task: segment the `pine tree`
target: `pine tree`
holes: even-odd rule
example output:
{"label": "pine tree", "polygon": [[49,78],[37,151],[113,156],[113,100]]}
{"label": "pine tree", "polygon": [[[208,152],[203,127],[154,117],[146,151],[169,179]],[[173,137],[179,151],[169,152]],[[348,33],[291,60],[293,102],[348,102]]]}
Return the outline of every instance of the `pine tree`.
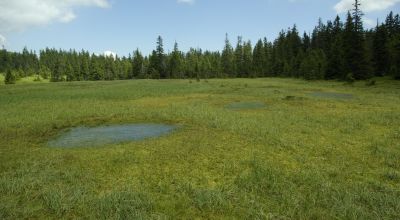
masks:
{"label": "pine tree", "polygon": [[[359,11],[359,9],[355,9],[355,14],[357,18],[353,19],[349,11],[347,18],[343,35],[343,41],[344,63],[344,69],[347,74],[351,73],[355,79],[359,80],[362,79],[366,79],[370,77],[368,71],[368,66],[365,49],[363,28],[362,27],[361,16],[362,15]],[[358,3],[358,1],[355,2]]]}
{"label": "pine tree", "polygon": [[398,14],[394,16],[393,12],[389,12],[391,13],[387,16],[385,26],[387,30],[388,40],[387,46],[388,50],[389,64],[390,65],[389,70],[390,75],[395,77],[396,79],[400,79],[400,19]]}
{"label": "pine tree", "polygon": [[89,64],[89,58],[84,54],[82,54],[81,57],[80,71],[79,80],[89,80],[90,71]]}
{"label": "pine tree", "polygon": [[15,74],[9,69],[6,72],[6,73],[4,81],[5,84],[15,84],[16,80]]}
{"label": "pine tree", "polygon": [[263,40],[265,59],[263,62],[263,76],[272,76],[273,74],[273,47],[272,43],[268,42],[267,38],[264,38]]}
{"label": "pine tree", "polygon": [[302,40],[303,50],[303,52],[309,51],[307,50],[310,49],[311,45],[311,40],[310,36],[306,33],[304,32]]}
{"label": "pine tree", "polygon": [[233,49],[228,38],[228,36],[226,33],[225,44],[224,48],[222,52],[221,62],[223,73],[227,76],[233,77],[235,74],[234,66],[235,58],[234,54]]}
{"label": "pine tree", "polygon": [[51,75],[51,72],[49,68],[47,66],[43,65],[41,65],[40,70],[40,74],[39,72],[40,76],[44,79],[48,79]]}
{"label": "pine tree", "polygon": [[7,50],[3,49],[1,49],[0,52],[0,72],[5,72],[9,69],[11,64],[12,64],[12,62],[10,54]]}
{"label": "pine tree", "polygon": [[132,63],[132,73],[130,78],[140,78],[142,79],[147,77],[145,77],[144,62],[144,58],[139,50],[137,49],[134,53]]}
{"label": "pine tree", "polygon": [[264,65],[265,67],[266,57],[263,41],[260,39],[255,46],[253,52],[253,70],[256,76],[260,77],[264,76],[265,72]]}
{"label": "pine tree", "polygon": [[255,77],[258,75],[254,74],[253,73],[253,61],[252,46],[250,41],[248,41],[244,43],[243,48],[243,59],[242,63],[243,67],[242,72],[243,70],[243,77]]}
{"label": "pine tree", "polygon": [[400,79],[400,33],[396,34],[394,34],[393,38],[390,40],[389,45],[389,50],[391,63],[390,70],[390,75],[394,76],[396,80],[397,79]]}
{"label": "pine tree", "polygon": [[378,76],[382,76],[389,72],[390,63],[389,62],[388,47],[387,49],[388,44],[388,40],[387,31],[385,25],[377,25],[374,36],[373,41],[373,56],[374,70],[376,75]]}
{"label": "pine tree", "polygon": [[312,80],[323,79],[325,75],[326,71],[327,62],[325,53],[320,49],[312,49],[307,52],[307,53],[300,66],[300,71],[304,78],[308,80]]}
{"label": "pine tree", "polygon": [[158,57],[157,51],[153,50],[151,55],[149,56],[149,60],[148,75],[153,79],[160,79],[159,65],[160,63]]}
{"label": "pine tree", "polygon": [[99,58],[93,54],[91,58],[90,66],[89,67],[90,71],[88,79],[92,81],[95,81],[103,79],[103,71],[101,67],[99,62],[98,61]]}
{"label": "pine tree", "polygon": [[161,36],[158,36],[157,40],[156,55],[156,64],[155,68],[159,74],[161,79],[169,78],[169,77],[166,70],[166,63],[164,51],[163,46],[163,40]]}
{"label": "pine tree", "polygon": [[240,35],[237,40],[236,49],[235,47],[234,56],[234,70],[235,76],[242,77],[244,76],[244,72],[243,57],[243,45],[242,38]]}
{"label": "pine tree", "polygon": [[74,71],[72,65],[69,63],[67,63],[66,67],[65,65],[65,70],[66,80],[69,81],[73,81],[75,80]]}
{"label": "pine tree", "polygon": [[168,67],[169,71],[169,75],[173,78],[182,78],[182,64],[181,53],[179,50],[177,42],[175,42],[173,51],[170,58]]}
{"label": "pine tree", "polygon": [[342,39],[340,35],[338,35],[333,42],[333,43],[330,50],[330,56],[327,61],[327,69],[325,77],[325,79],[331,80],[329,79],[344,79],[345,77],[344,61],[343,46]]}
{"label": "pine tree", "polygon": [[[116,57],[115,60],[113,56],[109,56],[104,58],[105,60],[105,64],[104,79],[107,80],[113,80],[117,78],[117,73],[115,63],[117,60],[119,61],[118,57],[117,59]],[[119,79],[123,79],[126,78],[127,74],[127,70],[126,70],[124,65],[123,64],[124,69],[120,72],[123,73],[119,76],[118,77]]]}
{"label": "pine tree", "polygon": [[55,63],[55,67],[51,75],[50,81],[53,82],[58,82],[63,81],[63,77],[65,69],[65,64],[62,58],[60,57],[59,57],[56,64]]}
{"label": "pine tree", "polygon": [[332,35],[328,53],[327,56],[327,67],[325,79],[344,79],[345,77],[344,62],[343,55],[344,57],[343,48],[343,25],[341,21],[339,16],[336,16],[335,21],[334,19],[332,30],[330,34]]}

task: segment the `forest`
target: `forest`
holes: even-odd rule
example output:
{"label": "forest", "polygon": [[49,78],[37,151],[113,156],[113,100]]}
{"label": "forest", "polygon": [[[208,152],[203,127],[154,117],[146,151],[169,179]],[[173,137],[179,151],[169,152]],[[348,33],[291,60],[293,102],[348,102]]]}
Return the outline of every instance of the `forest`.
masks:
{"label": "forest", "polygon": [[282,30],[274,41],[269,41],[265,38],[258,40],[255,45],[239,36],[236,45],[232,45],[227,33],[224,47],[222,51],[206,51],[195,47],[186,52],[180,51],[176,41],[172,52],[166,53],[163,44],[162,36],[157,37],[156,48],[150,55],[145,56],[137,49],[128,57],[117,57],[93,54],[84,50],[80,51],[72,50],[67,51],[47,48],[38,53],[24,48],[22,52],[9,52],[4,49],[0,51],[0,72],[6,73],[5,81],[11,83],[16,79],[28,76],[35,76],[55,82],[62,81],[85,81],[108,80],[141,79],[176,79],[189,78],[194,79],[223,78],[286,77],[303,78],[309,80],[332,79],[350,81],[367,79],[378,76],[389,76],[400,80],[400,21],[399,14],[390,13],[384,22],[378,23],[374,29],[364,29],[362,19],[362,12],[357,6],[353,11],[348,13],[344,22],[338,15],[334,20],[324,23],[320,19],[311,34],[305,33],[301,35],[295,25],[287,30]]}

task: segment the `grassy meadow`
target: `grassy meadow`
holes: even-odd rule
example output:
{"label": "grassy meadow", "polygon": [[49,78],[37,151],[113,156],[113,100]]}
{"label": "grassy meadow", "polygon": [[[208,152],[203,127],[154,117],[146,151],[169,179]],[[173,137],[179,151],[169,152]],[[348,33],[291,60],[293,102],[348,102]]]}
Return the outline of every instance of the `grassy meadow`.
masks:
{"label": "grassy meadow", "polygon": [[[375,86],[366,86],[366,82],[358,82],[352,85],[331,81],[318,81],[314,82],[292,79],[267,78],[263,79],[234,79],[201,81],[177,80],[153,80],[57,83],[18,83],[14,85],[0,85],[0,219],[259,219],[400,219],[400,82],[379,78]],[[65,149],[48,147],[47,142],[70,127],[136,123],[161,123],[179,125],[179,129],[169,135],[142,141],[107,146]],[[234,109],[225,107],[237,102],[266,104],[262,108]],[[333,92],[353,95],[347,99],[309,95],[316,92]]]}

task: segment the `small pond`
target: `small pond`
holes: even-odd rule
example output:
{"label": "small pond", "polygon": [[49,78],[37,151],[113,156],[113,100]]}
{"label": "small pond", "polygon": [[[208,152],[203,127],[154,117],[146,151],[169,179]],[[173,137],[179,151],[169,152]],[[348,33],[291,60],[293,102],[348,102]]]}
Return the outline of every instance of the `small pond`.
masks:
{"label": "small pond", "polygon": [[168,134],[178,127],[173,125],[159,124],[126,124],[124,125],[101,126],[97,127],[79,127],[71,129],[65,133],[61,135],[55,139],[48,142],[48,146],[53,147],[69,148],[80,147],[87,147],[102,146],[111,144],[115,144],[133,141],[137,141],[153,137],[157,137]]}
{"label": "small pond", "polygon": [[312,93],[308,94],[314,97],[321,98],[338,99],[352,99],[355,97],[351,94],[340,93],[328,92],[314,92]]}
{"label": "small pond", "polygon": [[261,102],[236,102],[226,105],[226,108],[232,110],[246,110],[261,109],[266,107],[265,103]]}

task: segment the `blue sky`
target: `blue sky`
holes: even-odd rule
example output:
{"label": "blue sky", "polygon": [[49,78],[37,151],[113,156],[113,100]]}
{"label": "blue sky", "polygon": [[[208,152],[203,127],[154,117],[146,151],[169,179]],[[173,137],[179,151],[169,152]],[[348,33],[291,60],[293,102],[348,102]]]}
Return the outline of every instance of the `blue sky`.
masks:
{"label": "blue sky", "polygon": [[[127,55],[137,48],[148,54],[155,46],[155,40],[159,34],[163,37],[166,51],[172,49],[174,41],[178,42],[181,50],[187,50],[191,47],[198,47],[211,50],[220,50],[223,46],[225,33],[229,34],[232,43],[234,44],[238,35],[253,42],[262,37],[266,36],[269,40],[273,40],[281,30],[296,24],[301,32],[305,31],[310,32],[316,24],[320,16],[324,21],[334,18],[337,13],[343,14],[351,4],[351,0],[193,0],[55,0],[0,0],[0,41],[4,41],[6,48],[10,50],[19,51],[26,45],[29,49],[37,50],[47,47],[52,47],[66,49],[73,48],[78,50],[83,49],[98,53],[106,51],[113,51],[120,55]],[[383,20],[390,10],[400,13],[400,0],[364,0],[364,6],[366,25],[376,23],[377,18]]]}

